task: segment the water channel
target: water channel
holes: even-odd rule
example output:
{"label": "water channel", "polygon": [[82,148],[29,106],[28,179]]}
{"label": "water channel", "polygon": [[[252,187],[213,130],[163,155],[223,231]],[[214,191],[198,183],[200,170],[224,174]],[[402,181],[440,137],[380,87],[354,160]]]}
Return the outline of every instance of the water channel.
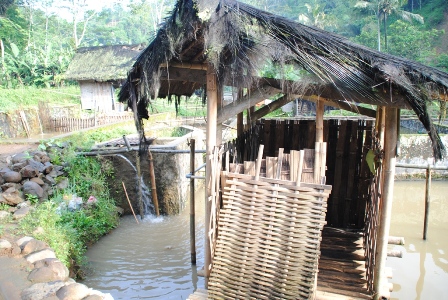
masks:
{"label": "water channel", "polygon": [[[204,282],[203,277],[197,277],[197,268],[190,265],[189,236],[189,212],[187,208],[181,215],[157,218],[149,216],[138,226],[132,216],[122,218],[120,226],[109,235],[104,237],[87,252],[92,272],[84,282],[88,286],[111,294],[116,299],[184,299],[198,287],[203,288]],[[432,187],[428,234],[427,241],[422,241],[424,206],[424,181],[395,181],[393,215],[391,227],[391,235],[405,237],[404,258],[388,258],[387,266],[393,268],[393,278],[388,280],[394,284],[394,291],[391,295],[393,299],[407,300],[412,299],[446,299],[448,292],[448,240],[445,235],[448,230],[448,181],[433,181]],[[203,263],[204,219],[203,190],[197,192],[196,203],[196,215],[198,267],[202,267]]]}

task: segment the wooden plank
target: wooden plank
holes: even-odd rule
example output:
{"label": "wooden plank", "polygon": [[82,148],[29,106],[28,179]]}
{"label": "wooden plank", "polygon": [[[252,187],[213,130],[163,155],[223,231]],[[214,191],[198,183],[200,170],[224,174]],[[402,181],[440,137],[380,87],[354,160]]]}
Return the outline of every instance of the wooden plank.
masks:
{"label": "wooden plank", "polygon": [[255,162],[253,161],[244,161],[244,174],[247,175],[255,176]]}
{"label": "wooden plank", "polygon": [[275,133],[274,131],[275,137],[275,147],[278,148],[283,148],[284,150],[284,133],[285,121],[283,120],[276,120],[275,123]]}
{"label": "wooden plank", "polygon": [[271,157],[275,156],[274,151],[275,148],[272,147],[271,136],[271,120],[263,120],[264,122],[263,121],[264,127],[263,125],[264,133],[264,142],[265,148],[264,150],[265,156],[271,156]]}
{"label": "wooden plank", "polygon": [[367,164],[366,157],[369,149],[372,149],[372,140],[373,122],[368,121],[366,126],[364,135],[365,135],[361,165],[360,178],[358,186],[358,191],[357,208],[356,210],[358,219],[357,222],[359,228],[364,227],[365,223],[364,219],[366,211],[366,204],[369,196],[368,191],[369,186],[372,175]]}
{"label": "wooden plank", "polygon": [[291,149],[296,150],[301,150],[299,143],[299,125],[300,120],[293,120],[292,129],[292,142]]}
{"label": "wooden plank", "polygon": [[346,164],[348,169],[346,183],[346,191],[344,213],[343,224],[342,222],[344,228],[347,228],[350,222],[351,214],[355,213],[351,211],[353,198],[352,197],[354,193],[353,190],[356,186],[354,185],[355,181],[355,177],[356,165],[357,161],[356,159],[358,140],[357,141],[358,127],[358,121],[350,121],[351,124],[350,129],[350,137],[348,149],[348,160]]}
{"label": "wooden plank", "polygon": [[333,194],[331,205],[331,212],[333,221],[331,225],[337,227],[341,226],[342,217],[340,217],[339,209],[340,207],[340,194],[341,186],[343,183],[342,178],[341,178],[344,166],[343,165],[343,159],[345,143],[345,138],[347,125],[347,121],[343,120],[339,125],[339,129],[338,140],[336,148],[336,156],[333,187],[332,196]]}

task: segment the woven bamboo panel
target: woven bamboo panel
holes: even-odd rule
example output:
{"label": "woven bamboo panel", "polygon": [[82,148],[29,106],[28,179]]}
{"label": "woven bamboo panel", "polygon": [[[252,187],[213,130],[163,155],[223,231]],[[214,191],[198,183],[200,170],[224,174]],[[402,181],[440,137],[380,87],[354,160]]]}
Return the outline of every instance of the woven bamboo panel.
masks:
{"label": "woven bamboo panel", "polygon": [[326,202],[332,186],[302,183],[298,186],[295,182],[276,179],[260,178],[256,181],[253,176],[223,172],[222,176],[227,176],[223,189],[223,204],[218,222],[218,233],[209,284],[209,299],[309,299],[313,297],[315,280],[320,252],[321,233],[325,222]]}

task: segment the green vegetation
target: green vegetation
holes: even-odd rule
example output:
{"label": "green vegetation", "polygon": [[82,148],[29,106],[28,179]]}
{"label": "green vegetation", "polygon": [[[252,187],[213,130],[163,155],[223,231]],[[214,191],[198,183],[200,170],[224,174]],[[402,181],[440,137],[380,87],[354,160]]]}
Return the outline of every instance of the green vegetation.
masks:
{"label": "green vegetation", "polygon": [[57,88],[38,88],[31,86],[24,86],[14,89],[8,89],[0,87],[0,111],[6,112],[33,107],[37,107],[40,101],[53,105],[80,105],[80,91],[79,86],[69,86]]}
{"label": "green vegetation", "polygon": [[[75,156],[71,148],[60,152],[58,157],[66,163],[65,169],[68,175],[69,185],[66,189],[56,192],[48,201],[38,204],[32,212],[20,221],[20,233],[30,235],[49,244],[55,251],[58,258],[72,270],[79,272],[79,267],[85,263],[85,253],[87,246],[93,243],[118,225],[118,218],[115,207],[114,200],[110,197],[106,182],[113,174],[111,165],[108,161],[97,158]],[[78,209],[72,209],[70,205],[72,201],[80,198],[84,201]],[[78,272],[77,276],[83,275]]]}

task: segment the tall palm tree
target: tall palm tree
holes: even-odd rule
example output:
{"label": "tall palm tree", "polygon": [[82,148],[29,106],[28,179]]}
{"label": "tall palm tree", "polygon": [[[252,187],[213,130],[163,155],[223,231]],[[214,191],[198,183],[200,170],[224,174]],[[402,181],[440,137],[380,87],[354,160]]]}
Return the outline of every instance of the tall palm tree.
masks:
{"label": "tall palm tree", "polygon": [[381,51],[380,41],[381,29],[381,21],[383,22],[383,26],[385,45],[385,49],[387,52],[387,17],[390,15],[395,15],[403,20],[411,23],[414,19],[420,23],[424,22],[422,15],[412,13],[404,10],[402,8],[407,2],[407,0],[373,0],[372,2],[366,1],[358,1],[355,5],[355,7],[360,8],[372,9],[375,13],[377,17],[378,31],[378,51]]}

